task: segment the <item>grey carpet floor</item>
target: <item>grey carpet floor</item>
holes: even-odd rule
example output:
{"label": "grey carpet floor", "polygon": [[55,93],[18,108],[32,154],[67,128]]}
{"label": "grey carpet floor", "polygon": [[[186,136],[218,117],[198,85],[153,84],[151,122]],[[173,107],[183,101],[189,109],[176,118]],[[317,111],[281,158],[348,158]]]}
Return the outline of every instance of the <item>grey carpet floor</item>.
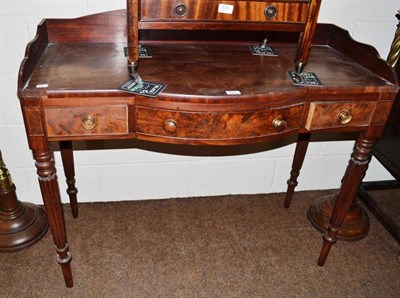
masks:
{"label": "grey carpet floor", "polygon": [[[306,214],[309,205],[315,198],[333,191],[309,191],[296,193],[290,209],[283,209],[284,194],[247,195],[143,201],[80,204],[80,214],[78,219],[73,219],[69,211],[68,205],[64,206],[70,248],[73,255],[72,266],[75,284],[72,289],[65,288],[60,268],[55,261],[55,252],[50,232],[39,242],[31,247],[16,253],[0,254],[0,297],[400,297],[400,268],[399,245],[370,214],[371,226],[369,235],[359,242],[338,242],[333,248],[324,267],[317,266],[317,260],[322,244],[321,234],[309,225]],[[375,192],[374,197],[384,203],[398,221],[400,212],[400,191]]]}

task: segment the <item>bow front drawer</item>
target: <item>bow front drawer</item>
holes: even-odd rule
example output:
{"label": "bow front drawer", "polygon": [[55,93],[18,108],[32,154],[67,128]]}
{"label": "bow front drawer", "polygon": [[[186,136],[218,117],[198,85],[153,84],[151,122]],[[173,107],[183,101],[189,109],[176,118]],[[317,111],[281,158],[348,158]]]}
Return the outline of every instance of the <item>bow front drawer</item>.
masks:
{"label": "bow front drawer", "polygon": [[234,140],[260,137],[282,133],[295,130],[300,127],[301,118],[303,110],[303,104],[274,109],[254,111],[222,113],[212,112],[181,112],[143,107],[136,107],[136,117],[137,133],[148,136],[154,136],[170,138],[213,140]]}
{"label": "bow front drawer", "polygon": [[97,107],[53,108],[45,108],[45,119],[47,134],[50,137],[74,136],[99,135],[107,135],[128,134],[128,121],[127,106],[113,106],[111,107]]}
{"label": "bow front drawer", "polygon": [[141,12],[140,21],[182,21],[186,20],[195,21],[215,21],[222,20],[226,21],[267,22],[290,22],[305,23],[309,4],[307,0],[293,1],[226,1],[204,0],[175,0],[163,1],[141,0]]}

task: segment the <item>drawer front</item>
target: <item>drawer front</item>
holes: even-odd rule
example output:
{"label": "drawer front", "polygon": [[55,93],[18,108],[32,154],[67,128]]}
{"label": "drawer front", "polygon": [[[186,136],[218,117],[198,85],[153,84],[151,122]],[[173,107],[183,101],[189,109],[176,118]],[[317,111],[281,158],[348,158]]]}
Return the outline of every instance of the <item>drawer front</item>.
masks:
{"label": "drawer front", "polygon": [[313,130],[326,129],[338,127],[347,127],[367,126],[370,124],[376,103],[377,102],[356,102],[358,103],[350,102],[312,102],[310,107],[305,128],[309,130]]}
{"label": "drawer front", "polygon": [[127,106],[116,106],[114,107],[94,107],[58,108],[45,108],[45,119],[48,137],[76,136],[95,135],[103,135],[128,134],[128,125]]}
{"label": "drawer front", "polygon": [[294,106],[276,109],[245,112],[229,113],[211,113],[181,112],[153,109],[142,107],[137,107],[136,111],[137,129],[137,133],[147,135],[174,138],[212,140],[230,140],[260,137],[298,129],[300,126],[303,109],[303,104]]}
{"label": "drawer front", "polygon": [[215,20],[234,21],[276,22],[296,22],[305,23],[308,9],[308,1],[299,1],[295,2],[279,1],[270,2],[260,1],[226,1],[204,0],[169,0],[165,1],[149,0],[141,0],[141,21],[181,21],[186,20],[211,21]]}

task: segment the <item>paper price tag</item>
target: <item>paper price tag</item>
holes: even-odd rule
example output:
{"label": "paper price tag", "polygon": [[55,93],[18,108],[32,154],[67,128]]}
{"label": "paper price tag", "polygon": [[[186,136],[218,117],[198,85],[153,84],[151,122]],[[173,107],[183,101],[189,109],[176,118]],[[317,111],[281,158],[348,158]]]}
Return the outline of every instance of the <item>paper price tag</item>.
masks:
{"label": "paper price tag", "polygon": [[232,14],[233,12],[234,7],[233,5],[225,4],[219,4],[218,7],[218,11],[219,13]]}
{"label": "paper price tag", "polygon": [[225,91],[227,95],[239,95],[242,93],[238,90],[229,90]]}
{"label": "paper price tag", "polygon": [[38,84],[37,83],[36,88],[47,88],[48,86],[48,84]]}

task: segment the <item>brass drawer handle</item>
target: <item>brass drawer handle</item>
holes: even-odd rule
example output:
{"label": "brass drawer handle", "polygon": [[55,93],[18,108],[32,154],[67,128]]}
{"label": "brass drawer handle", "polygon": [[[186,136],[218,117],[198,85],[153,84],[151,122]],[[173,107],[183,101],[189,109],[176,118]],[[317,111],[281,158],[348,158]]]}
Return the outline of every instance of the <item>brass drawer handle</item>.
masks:
{"label": "brass drawer handle", "polygon": [[177,122],[175,120],[171,119],[168,119],[164,121],[163,127],[165,132],[169,134],[174,134],[177,130]]}
{"label": "brass drawer handle", "polygon": [[286,129],[287,127],[287,121],[285,119],[281,117],[277,117],[272,121],[272,125],[277,132],[280,132]]}
{"label": "brass drawer handle", "polygon": [[352,116],[349,110],[343,110],[339,112],[337,116],[338,121],[343,125],[347,124],[352,121]]}
{"label": "brass drawer handle", "polygon": [[94,117],[90,115],[86,115],[83,119],[81,126],[86,130],[91,130],[95,128],[96,126],[96,122]]}

